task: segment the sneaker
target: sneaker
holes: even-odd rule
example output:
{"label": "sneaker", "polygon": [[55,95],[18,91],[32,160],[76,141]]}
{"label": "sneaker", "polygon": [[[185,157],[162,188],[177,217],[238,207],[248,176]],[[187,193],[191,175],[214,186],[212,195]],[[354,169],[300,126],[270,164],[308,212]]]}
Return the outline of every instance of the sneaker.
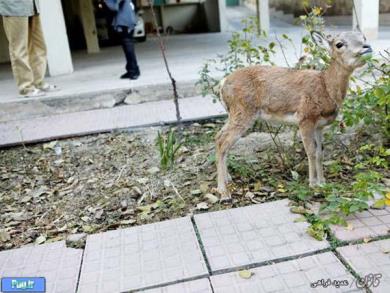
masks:
{"label": "sneaker", "polygon": [[21,97],[26,98],[41,97],[46,95],[47,94],[43,91],[39,89],[35,88],[35,89],[25,92],[27,93],[21,94]]}
{"label": "sneaker", "polygon": [[40,90],[46,92],[52,92],[59,91],[59,89],[56,85],[52,85],[47,83],[43,83],[41,86],[37,87]]}

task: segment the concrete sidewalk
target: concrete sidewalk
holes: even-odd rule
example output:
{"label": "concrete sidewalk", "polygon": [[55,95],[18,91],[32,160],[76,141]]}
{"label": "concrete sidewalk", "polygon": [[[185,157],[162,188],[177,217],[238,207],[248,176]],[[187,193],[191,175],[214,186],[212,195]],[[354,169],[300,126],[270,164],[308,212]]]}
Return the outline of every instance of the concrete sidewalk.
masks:
{"label": "concrete sidewalk", "polygon": [[[107,132],[118,129],[134,128],[143,126],[162,125],[176,122],[176,115],[174,103],[170,100],[162,100],[153,102],[115,107],[107,109],[99,109],[80,112],[67,113],[31,118],[0,122],[0,147],[52,140],[56,139],[95,133]],[[214,103],[212,97],[204,97],[198,96],[182,99],[180,101],[181,116],[183,121],[190,121],[220,117],[221,115],[225,115],[225,110],[219,102]]]}
{"label": "concrete sidewalk", "polygon": [[[111,293],[144,291],[151,293],[206,293],[252,292],[367,292],[390,292],[390,236],[388,231],[382,233],[368,243],[361,241],[370,235],[362,233],[356,240],[363,244],[338,242],[334,248],[325,240],[319,241],[312,238],[306,233],[308,223],[294,220],[299,216],[290,212],[288,199],[261,204],[208,213],[123,229],[114,230],[87,236],[85,250],[66,248],[64,241],[36,246],[29,246],[0,252],[0,277],[45,277],[47,282],[47,292]],[[380,224],[370,221],[369,226],[385,225],[390,228],[390,208],[386,208],[380,215],[374,216]],[[363,221],[367,216],[363,212],[355,217]],[[343,228],[344,233],[350,233],[350,229]],[[240,274],[240,270],[247,270]]]}
{"label": "concrete sidewalk", "polygon": [[[122,103],[131,92],[138,91],[144,96],[144,101],[157,100],[152,98],[158,96],[161,91],[166,91],[159,99],[171,98],[170,83],[163,62],[156,38],[149,38],[147,42],[137,44],[136,49],[142,74],[138,81],[120,80],[119,76],[124,72],[124,56],[120,47],[105,48],[98,54],[87,54],[83,52],[77,52],[73,53],[75,72],[69,75],[48,78],[48,82],[58,85],[62,91],[49,94],[47,97],[31,99],[22,99],[17,96],[17,90],[11,72],[10,65],[4,64],[0,65],[0,121],[7,121],[47,115],[105,108],[110,108]],[[231,37],[231,33],[242,28],[241,19],[255,14],[254,12],[244,7],[238,7],[227,10],[229,29],[228,33],[219,33],[184,35],[175,35],[166,37],[166,50],[172,73],[178,82],[180,94],[187,97],[199,94],[195,89],[195,83],[199,78],[199,71],[206,60],[211,58],[215,58],[217,54],[224,54],[228,49],[227,42]],[[271,20],[271,29],[269,41],[275,41],[275,35],[288,34],[296,44],[297,52],[293,50],[285,50],[289,63],[294,65],[301,53],[300,41],[305,32],[299,27],[275,18]],[[390,47],[390,27],[381,27],[379,39],[371,43],[376,52]],[[330,23],[329,30],[338,32],[352,29],[349,25],[335,26]],[[278,50],[275,59],[275,63],[282,66],[286,65],[282,52]]]}
{"label": "concrete sidewalk", "polygon": [[[105,48],[98,54],[87,55],[81,51],[74,54],[75,72],[70,75],[48,78],[49,82],[58,85],[62,90],[41,98],[24,99],[16,97],[16,89],[9,65],[0,65],[0,144],[7,145],[53,138],[91,133],[110,130],[119,127],[130,127],[172,122],[171,115],[171,104],[161,100],[172,99],[171,85],[166,72],[156,38],[151,38],[147,42],[137,44],[137,52],[142,73],[139,81],[119,80],[124,68],[124,58],[120,47]],[[199,93],[194,84],[199,78],[199,71],[206,60],[228,51],[227,41],[231,38],[231,32],[241,29],[240,19],[254,14],[244,6],[228,10],[230,32],[226,33],[170,36],[166,38],[166,48],[171,70],[178,83],[178,88],[180,96],[199,101],[198,105],[182,99],[183,107],[192,103],[195,107],[186,109],[185,119],[192,120],[221,114],[221,109],[198,97]],[[275,35],[288,34],[296,45],[296,50],[290,49],[285,52],[289,64],[294,65],[301,54],[300,40],[305,33],[302,28],[277,19],[272,19],[269,40],[264,42],[276,41]],[[379,39],[370,43],[376,52],[390,48],[390,27],[382,27]],[[286,66],[285,57],[280,49],[273,60],[280,66]],[[351,26],[330,26],[331,30],[337,32],[351,30]],[[149,108],[155,109],[160,105],[162,109],[151,111],[160,114],[155,117],[150,116]],[[133,115],[134,111],[149,114],[143,116]]]}

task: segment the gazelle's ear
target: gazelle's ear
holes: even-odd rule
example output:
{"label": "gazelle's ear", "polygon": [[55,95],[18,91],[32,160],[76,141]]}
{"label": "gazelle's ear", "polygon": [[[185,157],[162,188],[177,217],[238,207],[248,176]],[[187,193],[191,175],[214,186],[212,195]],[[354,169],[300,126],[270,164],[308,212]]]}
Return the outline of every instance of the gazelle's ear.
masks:
{"label": "gazelle's ear", "polygon": [[311,36],[313,40],[316,44],[317,45],[329,51],[330,53],[331,49],[331,45],[333,41],[333,36],[329,34],[325,36],[321,33],[317,31],[312,31],[311,34]]}

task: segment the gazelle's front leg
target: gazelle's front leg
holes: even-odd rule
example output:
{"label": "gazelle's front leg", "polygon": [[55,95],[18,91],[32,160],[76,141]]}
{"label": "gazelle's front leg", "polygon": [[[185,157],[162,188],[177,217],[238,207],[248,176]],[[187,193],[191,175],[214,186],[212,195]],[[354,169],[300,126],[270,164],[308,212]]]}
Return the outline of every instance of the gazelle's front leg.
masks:
{"label": "gazelle's front leg", "polygon": [[216,157],[217,169],[218,191],[221,196],[221,201],[228,201],[231,199],[231,195],[227,187],[227,185],[230,175],[228,174],[227,165],[226,161],[228,153],[231,148],[236,142],[245,132],[253,123],[254,119],[250,118],[242,119],[239,115],[238,117],[230,118],[226,124],[216,136]]}
{"label": "gazelle's front leg", "polygon": [[308,158],[309,172],[309,182],[310,186],[315,186],[317,183],[316,165],[316,161],[315,130],[314,123],[313,123],[309,121],[303,121],[299,126],[300,132],[306,153]]}
{"label": "gazelle's front leg", "polygon": [[323,136],[322,129],[318,128],[315,131],[316,154],[316,167],[317,183],[318,185],[326,183],[325,182],[325,181],[323,169]]}

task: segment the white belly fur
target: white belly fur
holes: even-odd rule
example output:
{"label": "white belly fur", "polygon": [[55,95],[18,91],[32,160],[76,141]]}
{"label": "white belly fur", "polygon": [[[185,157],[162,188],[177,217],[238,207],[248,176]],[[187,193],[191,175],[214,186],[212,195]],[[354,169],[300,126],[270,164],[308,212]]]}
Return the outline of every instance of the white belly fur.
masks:
{"label": "white belly fur", "polygon": [[261,112],[258,116],[260,119],[271,122],[276,122],[290,124],[298,124],[298,120],[297,113],[281,115],[268,114],[268,113]]}

